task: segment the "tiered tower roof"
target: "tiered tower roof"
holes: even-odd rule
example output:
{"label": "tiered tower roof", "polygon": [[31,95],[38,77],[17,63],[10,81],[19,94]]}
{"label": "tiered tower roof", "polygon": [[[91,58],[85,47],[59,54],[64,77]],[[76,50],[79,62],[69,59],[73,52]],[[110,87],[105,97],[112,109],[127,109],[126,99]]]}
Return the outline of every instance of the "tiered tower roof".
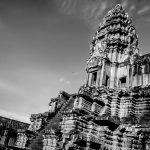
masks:
{"label": "tiered tower roof", "polygon": [[132,21],[129,17],[127,12],[123,9],[121,5],[117,4],[113,9],[109,11],[105,17],[103,19],[102,24],[101,22],[98,29],[96,32],[92,42],[91,47],[90,46],[91,51],[90,53],[92,57],[106,57],[111,51],[115,51],[131,56],[134,54],[138,54],[138,37],[136,33],[136,31],[132,23]]}

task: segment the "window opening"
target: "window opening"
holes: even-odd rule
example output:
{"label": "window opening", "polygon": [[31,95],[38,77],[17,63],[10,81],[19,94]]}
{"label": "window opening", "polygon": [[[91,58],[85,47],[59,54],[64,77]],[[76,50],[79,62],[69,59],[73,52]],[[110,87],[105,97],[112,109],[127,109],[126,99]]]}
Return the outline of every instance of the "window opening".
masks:
{"label": "window opening", "polygon": [[126,87],[126,77],[122,77],[120,80],[120,88],[122,88]]}
{"label": "window opening", "polygon": [[106,79],[105,84],[106,87],[109,86],[109,76],[106,75]]}
{"label": "window opening", "polygon": [[92,81],[92,85],[96,85],[97,76],[97,72],[95,72],[91,75],[93,76],[92,79],[93,77]]}

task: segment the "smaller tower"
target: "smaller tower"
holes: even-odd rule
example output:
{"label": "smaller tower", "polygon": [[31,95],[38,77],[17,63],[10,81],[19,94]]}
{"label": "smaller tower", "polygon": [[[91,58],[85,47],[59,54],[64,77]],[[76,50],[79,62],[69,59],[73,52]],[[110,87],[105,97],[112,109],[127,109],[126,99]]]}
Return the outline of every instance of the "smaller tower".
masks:
{"label": "smaller tower", "polygon": [[130,86],[130,82],[132,78],[132,60],[134,56],[135,55],[139,53],[138,50],[138,37],[136,33],[135,29],[132,23],[131,19],[129,19],[128,15],[122,7],[122,6],[118,4],[115,8],[109,11],[108,14],[104,17],[103,21],[99,26],[99,28],[94,37],[91,46],[91,55],[88,61],[87,62],[87,67],[88,79],[87,84],[90,86],[94,86],[99,87],[104,86],[112,88],[121,88],[128,87]]}

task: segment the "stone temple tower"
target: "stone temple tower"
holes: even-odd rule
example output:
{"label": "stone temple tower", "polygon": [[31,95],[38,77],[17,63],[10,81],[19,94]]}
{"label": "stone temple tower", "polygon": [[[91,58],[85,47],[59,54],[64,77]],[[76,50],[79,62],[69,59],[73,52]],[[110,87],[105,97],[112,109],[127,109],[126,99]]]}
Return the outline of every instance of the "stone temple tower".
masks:
{"label": "stone temple tower", "polygon": [[[31,115],[31,125],[25,132],[20,134],[26,135],[27,141],[19,141],[19,145],[24,144],[26,145],[26,149],[39,150],[150,150],[150,54],[142,55],[144,56],[139,55],[138,38],[134,27],[130,18],[121,5],[116,5],[104,18],[97,31],[96,32],[90,47],[90,57],[87,61],[87,66],[86,70],[88,75],[87,82],[81,86],[76,94],[69,94],[63,91],[55,98],[51,98],[48,111],[44,113]],[[18,137],[24,140],[24,137]]]}
{"label": "stone temple tower", "polygon": [[88,61],[87,61],[88,85],[90,86],[94,86],[99,87],[106,86],[112,88],[123,88],[132,86],[131,82],[132,80],[132,67],[131,67],[134,56],[138,55],[138,37],[136,33],[135,29],[130,18],[129,18],[127,13],[125,11],[121,6],[122,5],[116,5],[116,7],[108,12],[108,14],[104,17],[103,22],[99,25],[99,29],[96,32],[91,45],[91,55]]}

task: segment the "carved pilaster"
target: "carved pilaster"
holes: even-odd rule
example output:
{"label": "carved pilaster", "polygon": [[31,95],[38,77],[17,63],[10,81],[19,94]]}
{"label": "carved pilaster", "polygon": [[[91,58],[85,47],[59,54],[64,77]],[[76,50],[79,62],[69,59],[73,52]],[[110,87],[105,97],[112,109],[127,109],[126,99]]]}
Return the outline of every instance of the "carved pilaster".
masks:
{"label": "carved pilaster", "polygon": [[105,67],[105,61],[107,60],[103,59],[101,72],[100,81],[100,88],[102,86],[103,82],[104,75]]}

